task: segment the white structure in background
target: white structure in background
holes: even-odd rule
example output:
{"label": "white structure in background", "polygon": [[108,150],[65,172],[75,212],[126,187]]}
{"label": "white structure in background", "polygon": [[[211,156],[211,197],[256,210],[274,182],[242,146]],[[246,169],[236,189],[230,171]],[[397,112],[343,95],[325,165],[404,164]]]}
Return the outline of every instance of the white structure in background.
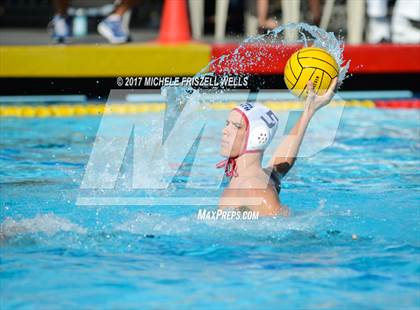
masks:
{"label": "white structure in background", "polygon": [[370,43],[378,43],[385,40],[387,41],[391,41],[391,36],[394,43],[420,43],[420,30],[413,25],[411,21],[419,23],[420,21],[420,0],[397,0],[392,13],[392,23],[390,24],[388,17],[388,0],[367,0],[367,11],[369,19],[369,23],[367,33],[367,41]]}
{"label": "white structure in background", "polygon": [[[347,3],[347,14],[348,42],[355,44],[361,43],[363,39],[365,6],[365,0],[349,0]],[[200,39],[203,33],[204,15],[204,0],[189,0],[191,16],[193,37],[196,39]],[[229,4],[229,0],[216,0],[215,33],[215,40],[220,41],[224,41]],[[301,0],[293,0],[285,1],[281,1],[283,14],[282,23],[299,22],[300,18],[300,4]],[[245,29],[246,35],[254,35],[257,33],[258,23],[256,17],[251,15],[249,12],[245,12]],[[330,20],[335,2],[335,0],[326,0],[323,11],[321,22],[322,28],[326,28]],[[289,32],[287,35],[289,39],[297,36],[297,32]]]}
{"label": "white structure in background", "polygon": [[415,27],[411,22],[412,21],[420,24],[420,0],[397,0],[393,11],[391,27],[392,29],[392,38],[393,42],[398,43],[420,43],[420,29]]}
{"label": "white structure in background", "polygon": [[367,0],[367,15],[369,19],[368,23],[367,34],[367,42],[373,44],[382,42],[387,41],[391,41],[391,37],[390,24],[388,18],[388,0]]}

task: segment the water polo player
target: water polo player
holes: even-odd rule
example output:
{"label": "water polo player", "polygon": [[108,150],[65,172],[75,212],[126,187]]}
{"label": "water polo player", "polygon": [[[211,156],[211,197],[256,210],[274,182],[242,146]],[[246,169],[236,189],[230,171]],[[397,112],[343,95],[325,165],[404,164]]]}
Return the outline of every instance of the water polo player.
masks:
{"label": "water polo player", "polygon": [[263,105],[255,103],[244,103],[234,108],[230,113],[223,130],[220,154],[227,159],[218,164],[219,168],[225,168],[225,173],[230,179],[229,184],[222,194],[219,204],[219,209],[233,208],[241,210],[247,210],[258,211],[260,216],[290,215],[287,207],[281,204],[279,195],[281,186],[280,181],[292,167],[296,159],[306,130],[311,119],[318,110],[329,103],[333,97],[335,88],[337,84],[337,78],[335,78],[325,94],[321,96],[315,94],[312,82],[307,82],[308,96],[305,102],[303,113],[289,133],[278,147],[267,168],[262,168],[261,164],[264,152],[276,133],[278,125],[278,119],[272,111]]}

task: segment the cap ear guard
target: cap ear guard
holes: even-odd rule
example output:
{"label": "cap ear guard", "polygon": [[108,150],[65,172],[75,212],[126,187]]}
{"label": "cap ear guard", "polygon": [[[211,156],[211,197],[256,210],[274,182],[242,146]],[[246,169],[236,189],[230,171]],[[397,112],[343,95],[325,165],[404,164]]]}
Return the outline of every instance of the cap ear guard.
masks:
{"label": "cap ear guard", "polygon": [[268,129],[264,126],[253,127],[252,133],[250,133],[248,141],[248,145],[247,149],[251,151],[256,150],[262,150],[266,148],[270,142],[270,134]]}

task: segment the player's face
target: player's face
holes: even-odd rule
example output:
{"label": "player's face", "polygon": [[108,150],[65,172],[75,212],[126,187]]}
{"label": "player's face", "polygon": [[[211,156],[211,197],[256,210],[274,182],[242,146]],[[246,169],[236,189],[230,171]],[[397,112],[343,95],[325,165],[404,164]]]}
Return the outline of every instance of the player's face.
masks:
{"label": "player's face", "polygon": [[230,112],[230,113],[225,126],[222,132],[222,136],[220,153],[224,157],[235,157],[240,155],[243,149],[246,142],[245,140],[246,136],[246,125],[244,120],[240,113],[234,110]]}

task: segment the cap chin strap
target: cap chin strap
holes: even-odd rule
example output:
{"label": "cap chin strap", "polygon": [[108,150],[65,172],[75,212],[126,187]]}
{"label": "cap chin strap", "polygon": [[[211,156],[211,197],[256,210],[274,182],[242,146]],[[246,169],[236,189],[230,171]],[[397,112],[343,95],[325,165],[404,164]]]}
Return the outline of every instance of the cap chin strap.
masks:
{"label": "cap chin strap", "polygon": [[244,154],[249,153],[254,153],[261,152],[258,150],[251,151],[253,150],[249,151],[245,151],[235,157],[231,157],[216,164],[216,168],[225,168],[225,175],[228,177],[233,177],[231,176],[238,177],[237,169],[237,165],[236,161],[238,157]]}
{"label": "cap chin strap", "polygon": [[231,157],[216,164],[216,168],[225,168],[225,175],[229,177],[235,176],[236,178],[238,175],[238,174],[236,170],[237,166],[236,160],[239,156],[235,157]]}

